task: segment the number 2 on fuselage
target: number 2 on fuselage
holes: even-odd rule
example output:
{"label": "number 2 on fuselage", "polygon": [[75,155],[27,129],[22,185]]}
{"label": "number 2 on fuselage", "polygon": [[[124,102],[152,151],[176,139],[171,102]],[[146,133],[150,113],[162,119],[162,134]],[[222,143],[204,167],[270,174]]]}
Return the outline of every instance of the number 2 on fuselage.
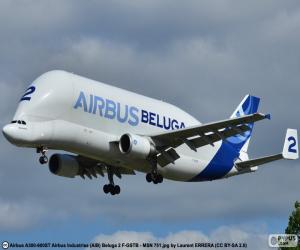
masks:
{"label": "number 2 on fuselage", "polygon": [[26,101],[30,101],[31,99],[31,93],[32,95],[35,91],[35,87],[33,86],[29,87],[25,92],[25,94],[21,97],[20,102],[26,100]]}

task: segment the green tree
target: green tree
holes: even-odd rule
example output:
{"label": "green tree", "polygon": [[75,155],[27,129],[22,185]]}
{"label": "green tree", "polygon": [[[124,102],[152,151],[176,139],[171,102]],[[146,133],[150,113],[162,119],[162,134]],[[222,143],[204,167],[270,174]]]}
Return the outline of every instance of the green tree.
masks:
{"label": "green tree", "polygon": [[[289,222],[287,227],[285,231],[286,234],[295,234],[300,235],[300,202],[296,201],[295,204],[295,209],[292,213],[289,218]],[[300,246],[298,244],[298,247],[294,248],[280,248],[283,250],[300,250]]]}

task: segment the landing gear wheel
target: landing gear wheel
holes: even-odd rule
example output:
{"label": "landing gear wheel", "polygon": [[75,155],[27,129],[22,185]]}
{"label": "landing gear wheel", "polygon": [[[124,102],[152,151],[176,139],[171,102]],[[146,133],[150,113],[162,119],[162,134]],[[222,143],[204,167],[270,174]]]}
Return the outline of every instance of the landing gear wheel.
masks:
{"label": "landing gear wheel", "polygon": [[104,193],[108,194],[109,193],[112,195],[120,194],[120,192],[121,190],[119,185],[114,186],[113,184],[105,184],[103,187],[103,189]]}
{"label": "landing gear wheel", "polygon": [[110,167],[109,166],[105,166],[107,167],[107,171],[108,175],[109,184],[105,184],[103,187],[103,189],[104,193],[108,194],[109,193],[112,195],[120,194],[120,192],[121,190],[119,185],[115,185],[114,182],[113,177],[114,173]]}
{"label": "landing gear wheel", "polygon": [[156,177],[156,178],[158,182],[158,183],[162,183],[163,181],[163,176],[160,174],[159,173]]}
{"label": "landing gear wheel", "polygon": [[45,155],[44,155],[40,157],[39,160],[40,164],[44,164],[48,163],[48,157]]}
{"label": "landing gear wheel", "polygon": [[48,151],[46,147],[42,146],[37,148],[37,153],[41,153],[41,155],[39,159],[40,164],[44,164],[48,163],[48,157],[46,155],[47,151]]}
{"label": "landing gear wheel", "polygon": [[119,185],[115,185],[117,186],[114,186],[114,190],[115,194],[120,194],[120,192],[121,190]]}
{"label": "landing gear wheel", "polygon": [[149,183],[152,182],[152,177],[151,173],[147,173],[146,176],[147,183],[148,181]]}
{"label": "landing gear wheel", "polygon": [[153,157],[149,157],[148,160],[152,168],[151,172],[146,174],[146,178],[147,182],[153,182],[155,184],[162,183],[163,181],[163,177],[158,171],[157,165],[158,166],[157,160],[157,156],[151,156]]}
{"label": "landing gear wheel", "polygon": [[114,188],[111,190],[110,191],[111,195],[115,195],[116,193]]}
{"label": "landing gear wheel", "polygon": [[163,181],[163,176],[161,174],[157,173],[147,173],[146,176],[147,183],[148,181],[149,183],[152,182],[155,184],[162,183]]}
{"label": "landing gear wheel", "polygon": [[106,184],[103,186],[103,190],[105,194],[109,193],[110,189],[109,191],[109,185]]}
{"label": "landing gear wheel", "polygon": [[157,179],[155,179],[157,178],[153,179],[153,183],[156,184],[158,184],[159,183]]}

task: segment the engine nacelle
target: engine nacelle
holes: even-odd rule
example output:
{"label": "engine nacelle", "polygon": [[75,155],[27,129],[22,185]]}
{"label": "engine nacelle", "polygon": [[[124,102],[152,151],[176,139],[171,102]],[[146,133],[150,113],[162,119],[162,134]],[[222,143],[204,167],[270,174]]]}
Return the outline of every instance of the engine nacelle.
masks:
{"label": "engine nacelle", "polygon": [[128,133],[121,136],[119,144],[119,148],[121,152],[121,153],[130,155],[131,157],[144,159],[148,157],[151,154],[155,152],[155,147],[149,138],[133,134]]}
{"label": "engine nacelle", "polygon": [[55,154],[51,156],[49,163],[49,168],[50,172],[56,175],[71,178],[73,178],[78,174],[80,166],[75,156],[70,155],[66,154]]}

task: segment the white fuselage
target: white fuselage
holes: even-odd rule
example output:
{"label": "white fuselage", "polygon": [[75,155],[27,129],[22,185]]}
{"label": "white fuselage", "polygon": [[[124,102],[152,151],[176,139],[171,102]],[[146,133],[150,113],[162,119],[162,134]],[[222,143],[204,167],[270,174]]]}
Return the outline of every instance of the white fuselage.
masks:
{"label": "white fuselage", "polygon": [[[149,135],[174,129],[198,125],[199,121],[184,111],[173,105],[141,95],[63,71],[51,71],[42,75],[31,84],[32,89],[27,90],[20,102],[13,120],[25,121],[27,125],[15,123],[7,126],[11,126],[6,129],[11,135],[8,139],[15,145],[35,148],[43,145],[50,149],[64,150],[100,161],[111,165],[124,167],[144,172],[149,172],[151,168],[149,162],[144,159],[133,159],[121,153],[117,144],[121,136],[126,133],[131,133],[139,135]],[[175,150],[181,155],[179,159],[174,163],[158,169],[166,178],[182,181],[190,180],[200,173],[212,159],[220,147],[222,142],[217,142],[214,147],[209,145],[199,148],[195,153],[184,143]]]}

